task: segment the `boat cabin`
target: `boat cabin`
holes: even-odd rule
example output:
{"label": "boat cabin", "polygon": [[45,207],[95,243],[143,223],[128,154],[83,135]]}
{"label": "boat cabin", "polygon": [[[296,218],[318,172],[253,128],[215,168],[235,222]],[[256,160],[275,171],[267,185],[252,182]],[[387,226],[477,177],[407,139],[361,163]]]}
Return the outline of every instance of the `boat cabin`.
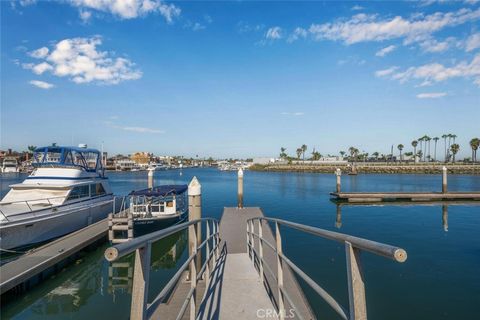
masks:
{"label": "boat cabin", "polygon": [[81,169],[90,172],[101,172],[103,176],[102,160],[99,150],[80,147],[47,146],[38,148],[34,151],[32,164],[35,168],[70,167]]}
{"label": "boat cabin", "polygon": [[152,217],[160,217],[182,213],[186,210],[187,202],[187,193],[188,185],[163,185],[152,188],[137,191],[133,191],[129,194],[130,200],[129,209],[134,218],[137,217],[143,217],[147,218]]}

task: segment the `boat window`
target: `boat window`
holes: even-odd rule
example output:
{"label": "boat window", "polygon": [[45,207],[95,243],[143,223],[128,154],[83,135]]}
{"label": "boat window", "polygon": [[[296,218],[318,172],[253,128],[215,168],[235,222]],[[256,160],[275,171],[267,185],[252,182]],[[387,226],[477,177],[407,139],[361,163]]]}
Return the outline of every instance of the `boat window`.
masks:
{"label": "boat window", "polygon": [[167,207],[173,207],[173,202],[171,201],[169,201],[166,203]]}
{"label": "boat window", "polygon": [[90,193],[92,197],[106,194],[106,192],[102,184],[100,183],[96,183],[98,184],[91,184],[90,187]]}
{"label": "boat window", "polygon": [[98,157],[99,156],[98,153],[92,152],[82,152],[83,155],[87,164],[87,167],[90,169],[96,169],[97,165]]}
{"label": "boat window", "polygon": [[65,156],[64,161],[65,164],[68,165],[73,165],[74,163],[72,155],[70,151],[68,151]]}
{"label": "boat window", "polygon": [[90,196],[89,195],[89,185],[84,185],[80,186],[77,186],[73,188],[69,195],[67,200],[77,199]]}

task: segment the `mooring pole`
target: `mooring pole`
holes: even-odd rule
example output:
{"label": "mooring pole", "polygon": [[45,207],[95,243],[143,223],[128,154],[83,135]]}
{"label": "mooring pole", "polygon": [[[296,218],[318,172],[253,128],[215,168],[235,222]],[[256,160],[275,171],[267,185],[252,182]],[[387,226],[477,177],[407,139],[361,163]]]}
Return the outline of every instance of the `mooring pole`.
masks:
{"label": "mooring pole", "polygon": [[[193,178],[188,186],[188,194],[189,216],[188,214],[189,221],[201,219],[201,185],[196,177]],[[201,223],[197,223],[196,228],[196,240],[195,237],[191,237],[189,232],[189,257],[200,246],[201,242]],[[201,267],[201,250],[199,250],[197,254],[196,263],[196,270],[200,271]],[[190,275],[188,279],[193,279]]]}
{"label": "mooring pole", "polygon": [[243,170],[240,168],[238,171],[238,208],[243,208]]}
{"label": "mooring pole", "polygon": [[447,193],[447,170],[446,166],[443,166],[442,171],[442,193]]}
{"label": "mooring pole", "polygon": [[338,167],[335,172],[336,178],[336,192],[339,193],[341,192],[341,171]]}
{"label": "mooring pole", "polygon": [[153,188],[154,180],[153,175],[154,177],[154,170],[152,169],[148,169],[148,188],[152,189]]}

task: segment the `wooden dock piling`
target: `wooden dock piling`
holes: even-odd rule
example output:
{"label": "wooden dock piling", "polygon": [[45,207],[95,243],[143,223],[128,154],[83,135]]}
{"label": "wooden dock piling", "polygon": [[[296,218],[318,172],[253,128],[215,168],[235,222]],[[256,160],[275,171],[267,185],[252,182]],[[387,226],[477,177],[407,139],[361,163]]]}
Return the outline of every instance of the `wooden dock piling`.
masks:
{"label": "wooden dock piling", "polygon": [[446,166],[443,166],[442,171],[442,193],[447,193],[447,170]]}
{"label": "wooden dock piling", "polygon": [[152,169],[148,169],[148,188],[151,189],[153,188],[154,184],[154,170]]}
{"label": "wooden dock piling", "polygon": [[237,191],[238,197],[238,208],[243,208],[243,178],[244,174],[242,169],[240,168],[238,171],[238,193]]}
{"label": "wooden dock piling", "polygon": [[335,172],[336,178],[336,192],[339,193],[341,192],[341,169],[337,168]]}

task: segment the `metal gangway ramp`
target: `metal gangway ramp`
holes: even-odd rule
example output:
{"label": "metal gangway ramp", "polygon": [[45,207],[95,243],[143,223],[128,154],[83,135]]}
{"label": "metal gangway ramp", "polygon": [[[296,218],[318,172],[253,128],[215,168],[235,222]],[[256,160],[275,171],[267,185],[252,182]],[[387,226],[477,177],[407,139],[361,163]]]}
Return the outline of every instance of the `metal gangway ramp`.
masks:
{"label": "metal gangway ramp", "polygon": [[[403,249],[369,240],[283,220],[265,217],[259,208],[225,208],[221,220],[210,218],[191,219],[187,222],[112,246],[105,251],[105,256],[108,261],[113,262],[135,251],[135,259],[130,319],[239,319],[316,319],[300,287],[296,281],[296,277],[300,278],[344,319],[367,319],[364,278],[361,262],[361,253],[365,251],[391,259],[397,262],[404,262],[408,256]],[[326,291],[303,271],[283,253],[281,232],[282,228],[288,228],[345,244],[348,294],[349,306],[343,307]],[[147,301],[149,280],[151,247],[153,243],[188,228],[189,238],[189,256],[176,273],[152,301]],[[189,208],[193,211],[201,205],[199,201]],[[202,252],[206,256],[201,259]]]}

